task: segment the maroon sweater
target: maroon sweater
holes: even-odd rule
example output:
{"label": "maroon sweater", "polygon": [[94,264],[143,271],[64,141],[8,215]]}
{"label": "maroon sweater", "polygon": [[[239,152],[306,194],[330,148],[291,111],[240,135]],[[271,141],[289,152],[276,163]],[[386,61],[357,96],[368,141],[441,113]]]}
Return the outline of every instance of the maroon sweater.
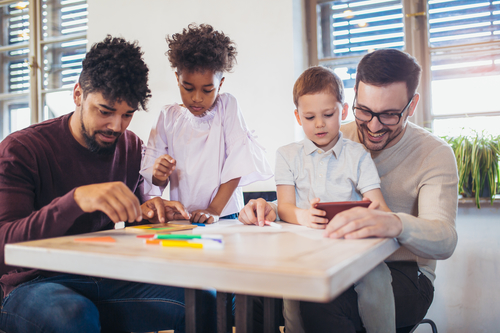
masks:
{"label": "maroon sweater", "polygon": [[122,181],[138,196],[141,203],[146,199],[142,195],[142,186],[143,180],[139,173],[141,160],[142,142],[133,132],[127,131],[120,137],[114,155],[104,156],[93,153],[78,143],[71,133],[69,127],[70,114],[37,124],[11,134],[0,143],[0,247],[1,251],[0,274],[0,282],[5,296],[20,283],[28,281],[40,274],[38,270],[8,266],[4,262],[4,244],[67,235],[71,235],[114,228],[111,221],[103,212],[84,213],[74,200],[74,191],[76,187],[92,184],[115,181]]}

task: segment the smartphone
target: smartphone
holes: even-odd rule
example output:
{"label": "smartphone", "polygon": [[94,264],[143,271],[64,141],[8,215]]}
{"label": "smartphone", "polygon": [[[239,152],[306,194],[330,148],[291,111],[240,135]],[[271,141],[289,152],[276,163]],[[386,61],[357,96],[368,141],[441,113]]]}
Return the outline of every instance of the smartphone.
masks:
{"label": "smartphone", "polygon": [[317,209],[323,210],[327,213],[325,217],[330,221],[336,214],[354,207],[368,207],[371,203],[371,201],[344,201],[342,202],[321,202],[316,205]]}

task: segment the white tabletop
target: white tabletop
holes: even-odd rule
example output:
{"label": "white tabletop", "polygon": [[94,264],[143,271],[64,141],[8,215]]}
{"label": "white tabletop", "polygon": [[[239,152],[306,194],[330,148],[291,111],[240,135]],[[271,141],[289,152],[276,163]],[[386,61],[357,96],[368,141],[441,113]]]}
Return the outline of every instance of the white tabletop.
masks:
{"label": "white tabletop", "polygon": [[[5,246],[5,262],[10,265],[79,274],[200,289],[211,288],[224,292],[314,301],[330,301],[400,247],[395,239],[334,240],[322,238],[322,231],[284,223],[282,229],[267,227],[245,226],[234,220],[221,220],[215,225],[195,228],[192,233],[214,233],[223,235],[224,249],[201,249],[166,247],[145,244],[137,235],[151,233],[146,230],[130,228],[11,244]],[[117,242],[109,243],[76,242],[75,238],[111,235]]]}

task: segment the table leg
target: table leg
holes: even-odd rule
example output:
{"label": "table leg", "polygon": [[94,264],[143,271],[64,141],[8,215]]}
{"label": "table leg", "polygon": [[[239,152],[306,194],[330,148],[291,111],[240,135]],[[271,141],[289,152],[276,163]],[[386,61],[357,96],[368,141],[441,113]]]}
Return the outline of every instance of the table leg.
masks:
{"label": "table leg", "polygon": [[[254,297],[245,295],[237,294],[236,297],[235,311],[236,333],[253,333],[254,327]],[[282,303],[281,299],[263,297],[263,317],[263,333],[280,333],[279,326],[282,307]]]}
{"label": "table leg", "polygon": [[253,301],[252,296],[236,294],[235,299],[235,315],[236,333],[253,333]]}
{"label": "table leg", "polygon": [[202,299],[201,290],[185,288],[185,333],[201,333],[204,331],[203,318],[201,318],[201,311],[198,310],[204,305],[201,302]]}
{"label": "table leg", "polygon": [[217,292],[217,333],[232,333],[232,294],[230,293]]}
{"label": "table leg", "polygon": [[279,323],[282,309],[282,300],[280,299],[264,297],[263,301],[264,315],[264,333],[280,333],[279,327]]}

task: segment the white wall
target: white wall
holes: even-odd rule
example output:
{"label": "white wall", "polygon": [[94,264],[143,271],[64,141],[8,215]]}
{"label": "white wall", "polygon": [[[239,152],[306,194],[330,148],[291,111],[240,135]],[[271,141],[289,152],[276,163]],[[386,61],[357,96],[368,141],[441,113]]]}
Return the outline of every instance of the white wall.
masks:
{"label": "white wall", "polygon": [[[500,271],[500,206],[497,202],[492,208],[489,204],[482,203],[480,211],[472,205],[459,207],[456,224],[458,236],[458,245],[452,257],[444,261],[438,261],[436,273],[437,277],[435,281],[435,297],[427,316],[437,323],[439,333],[482,333],[500,332],[500,289],[499,285]],[[430,332],[429,325],[423,325],[416,332]]]}
{"label": "white wall", "polygon": [[[227,34],[236,42],[238,51],[237,64],[232,73],[227,74],[222,90],[235,95],[240,104],[248,126],[255,131],[259,142],[267,149],[267,157],[274,170],[275,152],[277,148],[295,140],[295,120],[293,113],[292,87],[296,78],[305,68],[305,48],[302,44],[305,40],[302,7],[302,0],[255,0],[251,1],[235,0],[219,0],[215,1],[197,0],[122,0],[118,1],[104,0],[88,0],[89,8],[88,39],[90,44],[100,41],[108,34],[124,37],[129,40],[137,40],[145,53],[144,58],[150,69],[150,86],[153,96],[149,104],[149,111],[137,113],[129,128],[147,142],[151,126],[155,120],[160,109],[163,105],[181,101],[174,74],[165,55],[167,48],[165,40],[166,35],[179,32],[190,23],[208,23]],[[275,190],[274,179],[250,185],[243,190],[247,191]]]}

